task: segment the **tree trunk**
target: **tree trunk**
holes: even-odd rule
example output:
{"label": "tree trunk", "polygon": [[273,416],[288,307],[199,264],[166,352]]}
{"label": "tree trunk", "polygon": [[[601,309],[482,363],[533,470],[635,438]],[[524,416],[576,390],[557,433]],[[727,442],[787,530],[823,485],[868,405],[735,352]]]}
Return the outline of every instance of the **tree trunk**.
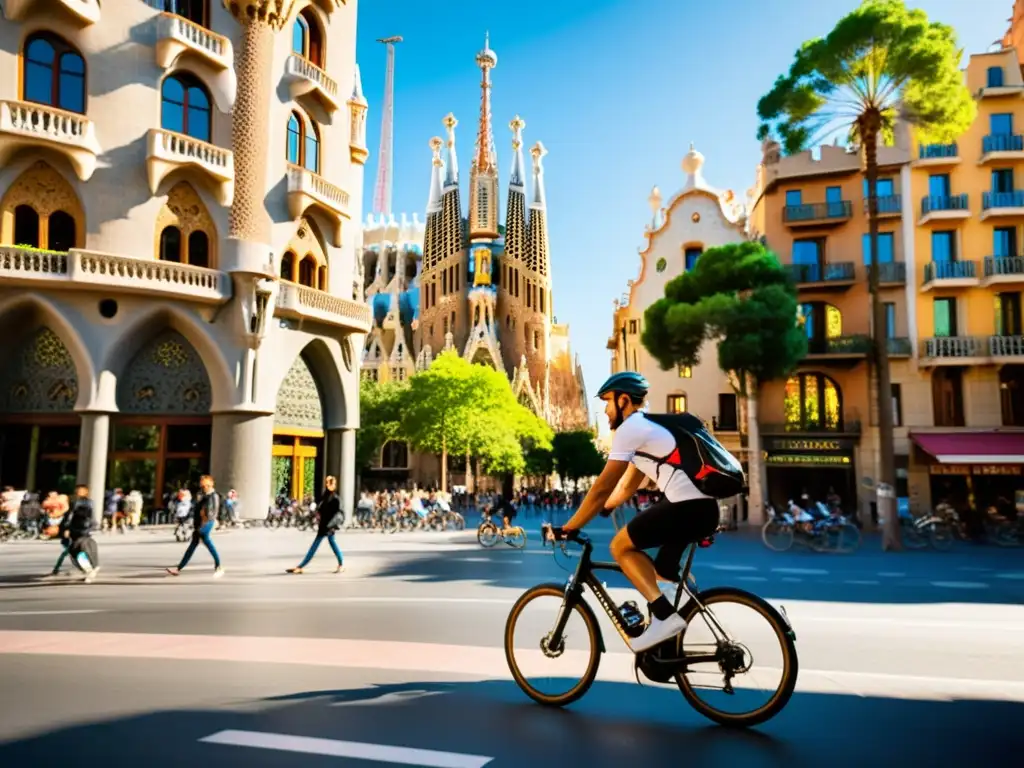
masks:
{"label": "tree trunk", "polygon": [[[877,388],[875,395],[878,419],[878,476],[875,487],[883,483],[889,486],[891,494],[895,491],[894,427],[893,419],[892,392],[888,353],[886,316],[879,289],[877,172],[877,128],[873,123],[872,116],[868,116],[861,124],[865,158],[865,168],[868,185],[869,238],[870,246],[869,285],[872,305],[872,342]],[[883,500],[877,497],[879,515],[884,514],[883,551],[898,551],[902,549],[898,517],[894,501],[890,502],[887,515],[883,511]]]}
{"label": "tree trunk", "polygon": [[748,443],[747,447],[748,459],[748,524],[760,526],[765,520],[764,470],[761,447],[758,418],[758,387],[752,376],[747,375],[746,384],[746,395],[748,426]]}
{"label": "tree trunk", "polygon": [[446,437],[442,436],[441,468],[441,486],[440,490],[443,492],[447,492],[447,467],[448,455]]}
{"label": "tree trunk", "polygon": [[475,480],[472,460],[469,449],[467,447],[466,454],[465,472],[466,480],[465,484],[466,486],[466,492],[469,493],[473,492],[475,485]]}

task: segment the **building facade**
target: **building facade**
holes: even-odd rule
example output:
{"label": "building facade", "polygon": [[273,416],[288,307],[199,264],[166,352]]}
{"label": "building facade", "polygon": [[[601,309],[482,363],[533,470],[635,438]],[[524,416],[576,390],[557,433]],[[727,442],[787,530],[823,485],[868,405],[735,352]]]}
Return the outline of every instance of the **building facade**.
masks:
{"label": "building facade", "polygon": [[359,254],[366,111],[355,60],[356,4],[324,0],[290,3],[136,2],[109,9],[92,0],[45,5],[6,0],[0,30],[0,148],[0,340],[7,363],[0,377],[0,484],[46,492],[86,481],[97,499],[108,486],[140,490],[150,508],[162,506],[165,495],[211,471],[222,490],[237,489],[246,515],[262,517],[278,489],[298,496],[319,488],[326,473],[338,475],[346,507],[354,495],[354,431],[358,426],[358,360],[371,319],[362,291]]}
{"label": "building facade", "polygon": [[718,365],[716,347],[709,341],[702,350],[699,365],[664,371],[641,343],[645,310],[664,295],[666,283],[692,267],[705,249],[742,241],[745,237],[746,212],[731,191],[712,188],[703,177],[704,157],[692,147],[681,163],[686,182],[664,207],[660,191],[655,187],[649,199],[653,216],[645,231],[646,245],[639,250],[640,266],[639,277],[628,282],[628,292],[614,302],[614,327],[607,346],[611,353],[611,371],[632,370],[641,372],[651,384],[647,405],[656,413],[692,412],[706,422],[725,446],[742,458],[745,452],[740,435],[740,406],[734,389]]}
{"label": "building facade", "polygon": [[915,223],[912,239],[916,260],[912,273],[917,303],[912,325],[917,337],[918,386],[912,396],[904,395],[902,406],[912,443],[909,493],[911,503],[927,508],[942,500],[984,508],[1003,496],[1012,502],[1015,492],[1024,490],[1024,330],[1022,326],[1021,293],[1024,288],[1024,261],[1021,257],[1021,227],[1024,220],[1024,114],[1022,66],[1024,59],[1024,3],[1016,2],[1011,27],[999,49],[971,56],[965,74],[967,86],[976,99],[978,114],[970,129],[952,145],[914,145],[909,173],[913,207],[905,213]]}

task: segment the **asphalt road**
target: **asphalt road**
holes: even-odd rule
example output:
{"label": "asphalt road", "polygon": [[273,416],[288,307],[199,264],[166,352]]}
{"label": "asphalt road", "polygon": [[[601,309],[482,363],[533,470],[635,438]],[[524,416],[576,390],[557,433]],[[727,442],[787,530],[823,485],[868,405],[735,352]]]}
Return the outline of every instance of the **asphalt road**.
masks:
{"label": "asphalt road", "polygon": [[[629,654],[606,623],[607,651],[597,683],[582,701],[560,712],[530,703],[510,680],[501,647],[504,622],[516,597],[534,583],[565,580],[567,574],[534,537],[526,551],[480,549],[472,534],[344,534],[346,572],[336,575],[326,546],[303,576],[283,574],[304,554],[310,534],[255,530],[226,533],[216,539],[227,573],[218,581],[202,548],[180,579],[163,574],[184,549],[165,532],[100,536],[103,570],[93,585],[72,577],[42,582],[58,552],[56,544],[16,542],[0,546],[0,766],[95,765],[397,766],[698,765],[722,762],[742,766],[965,765],[1017,766],[1024,745],[1024,551],[963,546],[950,553],[916,552],[886,555],[870,539],[856,556],[769,553],[753,538],[729,533],[698,555],[695,571],[701,587],[733,583],[784,606],[797,631],[801,670],[797,693],[783,714],[757,729],[742,732],[715,727],[688,708],[676,689],[634,682]],[[627,594],[622,581],[608,580],[616,596]],[[594,539],[604,547],[612,532],[598,529]]]}

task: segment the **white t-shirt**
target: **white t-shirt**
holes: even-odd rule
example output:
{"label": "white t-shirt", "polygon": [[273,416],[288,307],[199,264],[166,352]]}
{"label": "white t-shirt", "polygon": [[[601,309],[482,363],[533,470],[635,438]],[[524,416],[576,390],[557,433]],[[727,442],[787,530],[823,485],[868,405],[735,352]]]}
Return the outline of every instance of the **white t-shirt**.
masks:
{"label": "white t-shirt", "polygon": [[675,438],[663,427],[647,419],[642,412],[637,411],[627,417],[613,434],[609,460],[631,462],[640,471],[655,482],[668,501],[675,502],[711,498],[699,491],[684,471],[676,469],[665,463],[660,466],[653,460],[636,455],[637,451],[657,457],[668,457],[676,447]]}

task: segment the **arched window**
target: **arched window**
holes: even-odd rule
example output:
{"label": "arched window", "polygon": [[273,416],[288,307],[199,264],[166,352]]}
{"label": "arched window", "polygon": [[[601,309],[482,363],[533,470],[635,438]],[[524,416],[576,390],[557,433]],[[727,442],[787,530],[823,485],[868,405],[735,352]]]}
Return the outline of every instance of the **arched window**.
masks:
{"label": "arched window", "polygon": [[804,373],[792,377],[787,381],[785,391],[785,424],[787,429],[796,431],[811,430],[827,430],[834,431],[843,429],[842,402],[841,391],[836,383],[829,377],[819,373]]}
{"label": "arched window", "polygon": [[[392,469],[404,469],[408,467],[408,447],[406,443],[398,441],[389,441],[382,447],[381,456],[381,467]],[[404,369],[400,369],[400,373],[404,375]]]}
{"label": "arched window", "polygon": [[162,10],[185,18],[201,26],[206,26],[206,5],[205,0],[163,0],[162,5]]}
{"label": "arched window", "polygon": [[76,224],[74,218],[62,209],[50,214],[48,221],[48,250],[66,252],[76,245]]}
{"label": "arched window", "polygon": [[209,249],[209,240],[205,231],[197,230],[189,234],[188,240],[187,263],[194,266],[207,268],[210,266]]}
{"label": "arched window", "polygon": [[323,51],[323,42],[320,27],[313,15],[311,10],[307,7],[297,16],[293,25],[292,36],[292,51],[296,54],[301,56],[322,69],[324,68]]}
{"label": "arched window", "polygon": [[293,281],[295,280],[295,255],[289,251],[282,256],[280,271],[280,278],[284,280]]}
{"label": "arched window", "polygon": [[320,161],[320,146],[318,129],[315,123],[298,112],[292,112],[289,117],[287,132],[286,156],[288,163],[299,166],[319,175]]}
{"label": "arched window", "polygon": [[316,277],[317,267],[316,259],[312,255],[308,255],[299,263],[298,282],[302,285],[309,287],[316,287],[315,281]]}
{"label": "arched window", "polygon": [[159,253],[160,260],[177,263],[182,263],[182,243],[181,232],[179,228],[174,226],[167,226],[162,231],[160,236]]}
{"label": "arched window", "polygon": [[26,101],[42,104],[81,114],[85,114],[86,96],[86,72],[84,60],[80,53],[58,37],[47,33],[38,33],[27,38],[23,51],[24,67],[22,99]]}
{"label": "arched window", "polygon": [[206,89],[198,79],[187,73],[177,73],[164,79],[161,90],[161,127],[166,130],[177,132],[208,143],[211,137],[211,101]]}
{"label": "arched window", "polygon": [[822,302],[811,302],[800,305],[801,320],[807,336],[810,353],[828,353],[828,342],[843,335],[843,323],[841,311],[833,305]]}
{"label": "arched window", "polygon": [[319,290],[323,291],[327,290],[327,266],[319,266],[318,268],[316,286]]}
{"label": "arched window", "polygon": [[36,210],[29,205],[23,204],[16,207],[14,213],[14,245],[36,248],[40,247],[40,218]]}

